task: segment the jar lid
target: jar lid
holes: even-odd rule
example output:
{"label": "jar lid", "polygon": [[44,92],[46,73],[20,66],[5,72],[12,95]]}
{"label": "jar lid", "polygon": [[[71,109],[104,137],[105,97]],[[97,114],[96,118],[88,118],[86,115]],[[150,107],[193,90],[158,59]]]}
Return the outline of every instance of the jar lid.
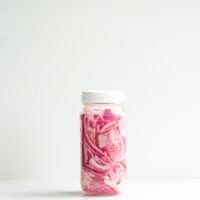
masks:
{"label": "jar lid", "polygon": [[82,94],[81,99],[82,97],[82,102],[83,104],[92,103],[121,103],[125,102],[125,96],[123,91],[116,90],[110,91],[104,90],[106,91],[96,90],[90,90],[88,91],[83,91]]}

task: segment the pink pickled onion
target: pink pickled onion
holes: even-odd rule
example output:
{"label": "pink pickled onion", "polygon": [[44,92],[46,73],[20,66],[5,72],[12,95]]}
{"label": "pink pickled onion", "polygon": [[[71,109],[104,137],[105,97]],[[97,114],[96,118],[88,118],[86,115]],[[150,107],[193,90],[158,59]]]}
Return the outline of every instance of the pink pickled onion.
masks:
{"label": "pink pickled onion", "polygon": [[126,121],[124,116],[116,114],[109,109],[105,109],[102,113],[83,113],[81,116],[82,123],[81,128],[82,140],[81,138],[82,152],[82,187],[86,194],[116,194],[120,192],[120,187],[126,177],[126,136],[124,135],[125,129],[125,125]]}

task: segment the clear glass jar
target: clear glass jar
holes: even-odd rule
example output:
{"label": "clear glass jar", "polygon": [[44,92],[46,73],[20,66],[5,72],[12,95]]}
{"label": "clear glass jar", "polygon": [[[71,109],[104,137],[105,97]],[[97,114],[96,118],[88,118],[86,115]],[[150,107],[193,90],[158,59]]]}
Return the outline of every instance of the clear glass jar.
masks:
{"label": "clear glass jar", "polygon": [[85,194],[90,195],[114,195],[120,193],[126,180],[126,173],[127,169],[126,158],[126,116],[124,110],[124,104],[125,98],[123,93],[118,91],[107,92],[97,91],[82,92],[82,100],[84,107],[81,116],[81,186]]}

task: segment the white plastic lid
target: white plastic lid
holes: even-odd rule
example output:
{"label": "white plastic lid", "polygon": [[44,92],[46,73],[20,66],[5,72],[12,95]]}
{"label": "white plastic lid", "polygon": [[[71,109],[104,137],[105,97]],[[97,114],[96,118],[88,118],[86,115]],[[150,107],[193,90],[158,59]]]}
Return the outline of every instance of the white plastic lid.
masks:
{"label": "white plastic lid", "polygon": [[90,90],[88,91],[83,91],[82,94],[82,102],[83,104],[92,103],[121,103],[125,102],[125,96],[123,91],[116,90],[112,91],[102,91]]}

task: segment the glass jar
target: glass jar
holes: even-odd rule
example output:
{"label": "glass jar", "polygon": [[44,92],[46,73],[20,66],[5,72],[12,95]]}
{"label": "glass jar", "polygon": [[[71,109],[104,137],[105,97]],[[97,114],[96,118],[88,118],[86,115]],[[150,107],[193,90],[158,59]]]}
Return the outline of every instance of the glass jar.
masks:
{"label": "glass jar", "polygon": [[119,194],[123,185],[124,185],[126,178],[127,165],[126,164],[126,118],[123,105],[124,105],[125,99],[123,92],[117,91],[88,91],[86,92],[82,92],[82,102],[84,106],[81,116],[81,186],[85,194],[90,195],[112,195]]}

